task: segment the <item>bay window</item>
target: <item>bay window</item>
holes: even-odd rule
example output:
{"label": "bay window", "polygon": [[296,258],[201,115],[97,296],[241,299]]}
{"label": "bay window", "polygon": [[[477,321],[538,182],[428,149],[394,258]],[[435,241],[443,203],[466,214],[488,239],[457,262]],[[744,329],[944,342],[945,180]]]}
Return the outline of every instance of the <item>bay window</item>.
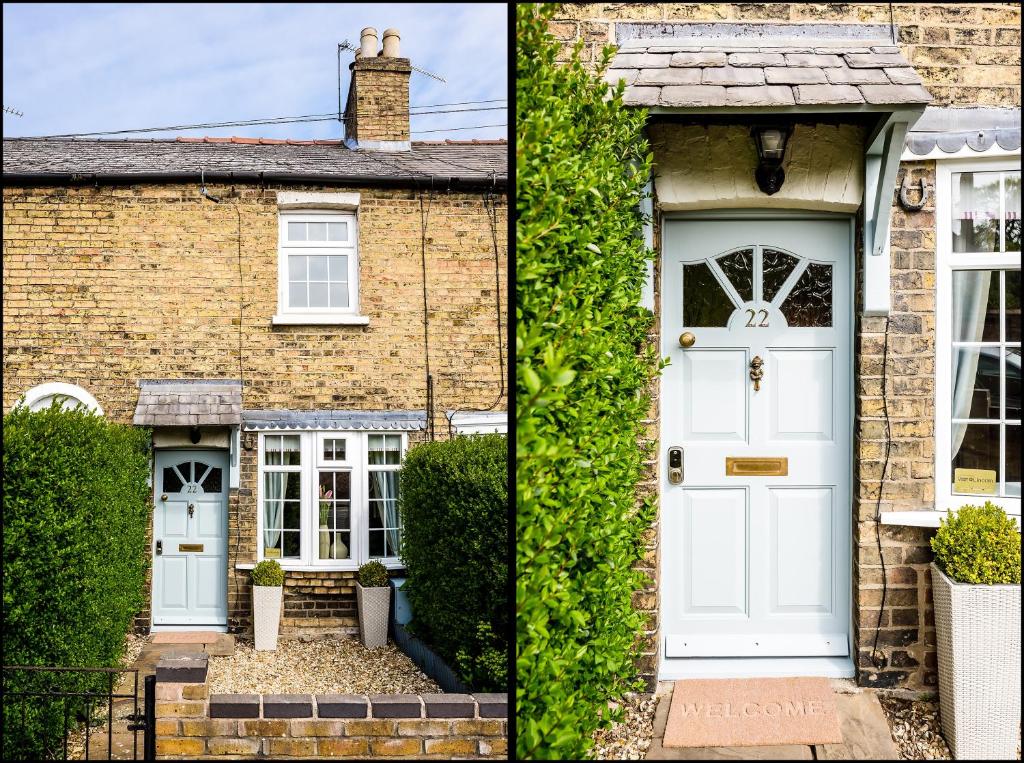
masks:
{"label": "bay window", "polygon": [[400,432],[304,432],[260,433],[258,454],[260,466],[258,528],[260,538],[257,559],[276,558],[287,568],[355,569],[369,559],[379,559],[389,566],[400,566],[401,520],[398,504],[399,474],[407,436]]}
{"label": "bay window", "polygon": [[1020,160],[978,159],[937,163],[936,188],[937,239],[936,268],[937,307],[936,324],[936,508],[942,511],[972,502],[993,501],[1011,514],[1020,515],[1021,475],[1021,349]]}

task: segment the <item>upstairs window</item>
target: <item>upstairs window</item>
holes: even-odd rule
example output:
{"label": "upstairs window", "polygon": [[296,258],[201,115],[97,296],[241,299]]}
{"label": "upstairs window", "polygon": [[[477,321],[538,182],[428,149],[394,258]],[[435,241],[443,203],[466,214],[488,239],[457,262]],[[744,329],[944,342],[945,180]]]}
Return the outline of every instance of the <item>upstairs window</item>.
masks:
{"label": "upstairs window", "polygon": [[358,314],[358,262],[356,216],[354,212],[328,211],[320,212],[297,211],[279,213],[279,287],[278,312],[274,323],[366,323]]}

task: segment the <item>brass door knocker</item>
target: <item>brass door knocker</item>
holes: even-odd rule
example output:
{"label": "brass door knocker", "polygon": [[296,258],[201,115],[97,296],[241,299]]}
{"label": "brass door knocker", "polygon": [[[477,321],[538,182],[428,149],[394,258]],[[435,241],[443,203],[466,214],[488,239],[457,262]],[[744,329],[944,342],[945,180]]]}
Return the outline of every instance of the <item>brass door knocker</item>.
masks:
{"label": "brass door knocker", "polygon": [[760,391],[760,382],[763,377],[763,362],[760,356],[755,356],[750,362],[750,378],[754,383],[754,391]]}

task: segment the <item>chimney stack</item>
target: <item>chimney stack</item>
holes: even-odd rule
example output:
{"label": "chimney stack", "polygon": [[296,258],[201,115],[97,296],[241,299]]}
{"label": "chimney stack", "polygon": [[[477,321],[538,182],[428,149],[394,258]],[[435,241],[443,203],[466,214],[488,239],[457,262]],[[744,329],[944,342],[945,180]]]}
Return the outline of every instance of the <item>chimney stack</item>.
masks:
{"label": "chimney stack", "polygon": [[399,57],[400,35],[396,28],[386,29],[383,34],[383,48],[378,51],[378,38],[376,29],[369,27],[362,30],[360,37],[360,46],[354,61],[350,64],[351,78],[345,113],[346,144],[355,150],[406,151],[411,150],[409,119],[409,79],[412,72],[409,59]]}

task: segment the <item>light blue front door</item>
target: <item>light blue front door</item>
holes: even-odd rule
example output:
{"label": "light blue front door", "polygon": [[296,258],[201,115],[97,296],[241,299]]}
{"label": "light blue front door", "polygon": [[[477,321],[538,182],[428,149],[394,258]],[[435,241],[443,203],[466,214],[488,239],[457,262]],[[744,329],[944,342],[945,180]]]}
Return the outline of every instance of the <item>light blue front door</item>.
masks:
{"label": "light blue front door", "polygon": [[153,625],[210,626],[226,626],[227,608],[226,604],[227,550],[226,546],[228,466],[227,453],[219,451],[157,451],[156,456],[155,483],[153,597]]}

